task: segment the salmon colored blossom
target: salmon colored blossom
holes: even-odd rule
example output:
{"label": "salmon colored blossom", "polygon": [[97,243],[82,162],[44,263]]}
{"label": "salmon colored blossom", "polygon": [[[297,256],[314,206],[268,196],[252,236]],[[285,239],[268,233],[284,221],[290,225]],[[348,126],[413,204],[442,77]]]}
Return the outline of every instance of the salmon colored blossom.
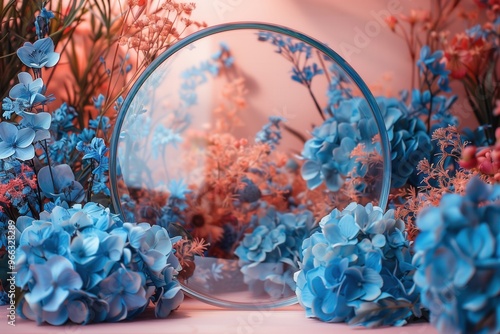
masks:
{"label": "salmon colored blossom", "polygon": [[427,10],[419,10],[411,9],[409,15],[400,14],[400,19],[407,22],[411,25],[415,25],[417,23],[425,22],[429,21],[430,17],[430,12]]}
{"label": "salmon colored blossom", "polygon": [[489,44],[484,39],[480,38],[476,39],[464,33],[461,33],[454,36],[445,52],[445,57],[447,61],[447,68],[451,71],[450,76],[456,79],[463,79],[468,73],[473,78],[482,71],[489,59],[491,48]]}
{"label": "salmon colored blossom", "polygon": [[394,32],[395,30],[395,28],[398,22],[398,19],[394,16],[393,15],[386,17],[384,20],[392,31]]}

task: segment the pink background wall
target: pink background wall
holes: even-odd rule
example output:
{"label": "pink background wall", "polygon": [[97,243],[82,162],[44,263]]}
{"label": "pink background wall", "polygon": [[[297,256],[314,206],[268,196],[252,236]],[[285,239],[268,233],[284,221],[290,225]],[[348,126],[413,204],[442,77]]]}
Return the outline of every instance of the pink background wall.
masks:
{"label": "pink background wall", "polygon": [[[238,21],[260,21],[287,26],[326,43],[348,61],[370,87],[374,95],[397,95],[400,89],[410,89],[411,61],[404,40],[392,32],[382,20],[384,16],[390,13],[396,16],[409,13],[411,9],[428,9],[433,0],[353,0],[349,1],[335,0],[196,0],[197,7],[193,18],[204,20],[210,25]],[[455,106],[457,116],[467,125],[473,120],[472,113],[464,100],[459,99]],[[466,28],[463,21],[457,22],[450,27],[451,31],[462,31]],[[471,0],[462,2],[466,9],[477,8]],[[460,84],[451,82],[454,93],[461,92]]]}
{"label": "pink background wall", "polygon": [[287,26],[317,39],[327,44],[347,60],[368,84],[374,87],[382,85],[396,92],[409,85],[410,61],[403,40],[390,31],[381,18],[388,13],[396,14],[409,12],[410,8],[417,8],[427,5],[429,1],[405,0],[356,0],[350,1],[328,0],[196,0],[197,8],[194,17],[206,20],[209,25],[228,22],[251,20],[273,23]]}

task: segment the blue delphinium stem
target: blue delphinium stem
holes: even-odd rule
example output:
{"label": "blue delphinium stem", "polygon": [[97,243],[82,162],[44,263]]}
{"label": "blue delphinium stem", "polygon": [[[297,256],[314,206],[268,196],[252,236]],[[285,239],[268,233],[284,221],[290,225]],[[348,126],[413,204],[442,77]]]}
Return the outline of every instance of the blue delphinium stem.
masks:
{"label": "blue delphinium stem", "polygon": [[[291,56],[290,56],[292,63],[299,74],[301,79],[302,79],[308,91],[308,92],[312,99],[323,121],[326,119],[323,113],[323,111],[316,98],[312,90],[311,85],[311,81],[304,77],[304,75],[300,69],[299,64],[299,62],[300,58],[296,60]],[[301,54],[302,53],[299,53],[299,58]],[[307,58],[306,61],[307,63]]]}
{"label": "blue delphinium stem", "polygon": [[[295,43],[290,39],[283,39],[281,35],[268,32],[259,32],[259,37],[257,38],[261,41],[268,41],[279,48],[275,51],[281,55],[287,60],[292,63],[293,67],[292,72],[293,72],[292,79],[306,87],[323,121],[326,119],[322,109],[313,92],[311,86],[312,78],[319,74],[324,74],[323,70],[319,69],[316,63],[311,66],[305,66],[311,57],[311,49],[307,46],[300,42]],[[301,67],[301,57],[304,52],[305,58]]]}
{"label": "blue delphinium stem", "polygon": [[427,86],[427,88],[430,93],[430,99],[427,118],[426,127],[427,127],[427,131],[430,135],[431,129],[431,124],[433,105],[433,97],[440,91],[436,92],[432,92],[432,81],[433,83],[436,78],[435,74],[434,76],[433,74],[432,80],[429,81],[428,74],[429,70],[427,68],[424,75],[424,81]]}
{"label": "blue delphinium stem", "polygon": [[302,134],[298,131],[292,128],[286,124],[283,124],[283,128],[287,131],[292,135],[299,139],[302,143],[305,143],[307,140],[307,138]]}

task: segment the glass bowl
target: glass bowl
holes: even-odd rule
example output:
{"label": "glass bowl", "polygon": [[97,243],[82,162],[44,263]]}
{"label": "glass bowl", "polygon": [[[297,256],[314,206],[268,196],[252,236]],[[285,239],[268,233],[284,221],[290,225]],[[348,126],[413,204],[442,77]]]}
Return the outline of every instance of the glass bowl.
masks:
{"label": "glass bowl", "polygon": [[335,52],[325,45],[292,29],[261,23],[234,23],[210,27],[189,36],[155,59],[135,83],[123,104],[117,119],[112,140],[110,158],[112,200],[116,210],[126,221],[145,222],[164,226],[172,237],[177,237],[176,252],[183,267],[179,279],[186,293],[213,305],[233,308],[260,309],[290,305],[296,302],[294,274],[299,268],[302,241],[315,229],[321,218],[335,208],[342,209],[353,201],[386,207],[390,183],[390,160],[388,140],[383,118],[374,98],[358,74]]}

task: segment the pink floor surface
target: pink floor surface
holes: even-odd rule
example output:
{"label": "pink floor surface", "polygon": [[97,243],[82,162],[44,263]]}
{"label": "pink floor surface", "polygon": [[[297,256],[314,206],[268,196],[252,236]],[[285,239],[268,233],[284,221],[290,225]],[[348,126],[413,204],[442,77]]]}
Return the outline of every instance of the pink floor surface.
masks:
{"label": "pink floor surface", "polygon": [[83,334],[87,333],[104,334],[153,334],[162,333],[182,334],[186,333],[215,334],[318,334],[324,333],[333,334],[355,333],[360,334],[368,333],[389,334],[434,334],[438,332],[429,324],[417,324],[409,326],[372,329],[352,328],[342,324],[324,323],[314,319],[306,318],[303,310],[297,305],[269,311],[254,311],[226,310],[207,305],[195,300],[187,299],[168,319],[154,319],[154,309],[149,309],[133,321],[110,324],[110,323],[83,326],[71,325],[56,327],[48,325],[37,326],[34,322],[24,320],[17,317],[15,328],[7,324],[7,307],[0,307],[0,334]]}

